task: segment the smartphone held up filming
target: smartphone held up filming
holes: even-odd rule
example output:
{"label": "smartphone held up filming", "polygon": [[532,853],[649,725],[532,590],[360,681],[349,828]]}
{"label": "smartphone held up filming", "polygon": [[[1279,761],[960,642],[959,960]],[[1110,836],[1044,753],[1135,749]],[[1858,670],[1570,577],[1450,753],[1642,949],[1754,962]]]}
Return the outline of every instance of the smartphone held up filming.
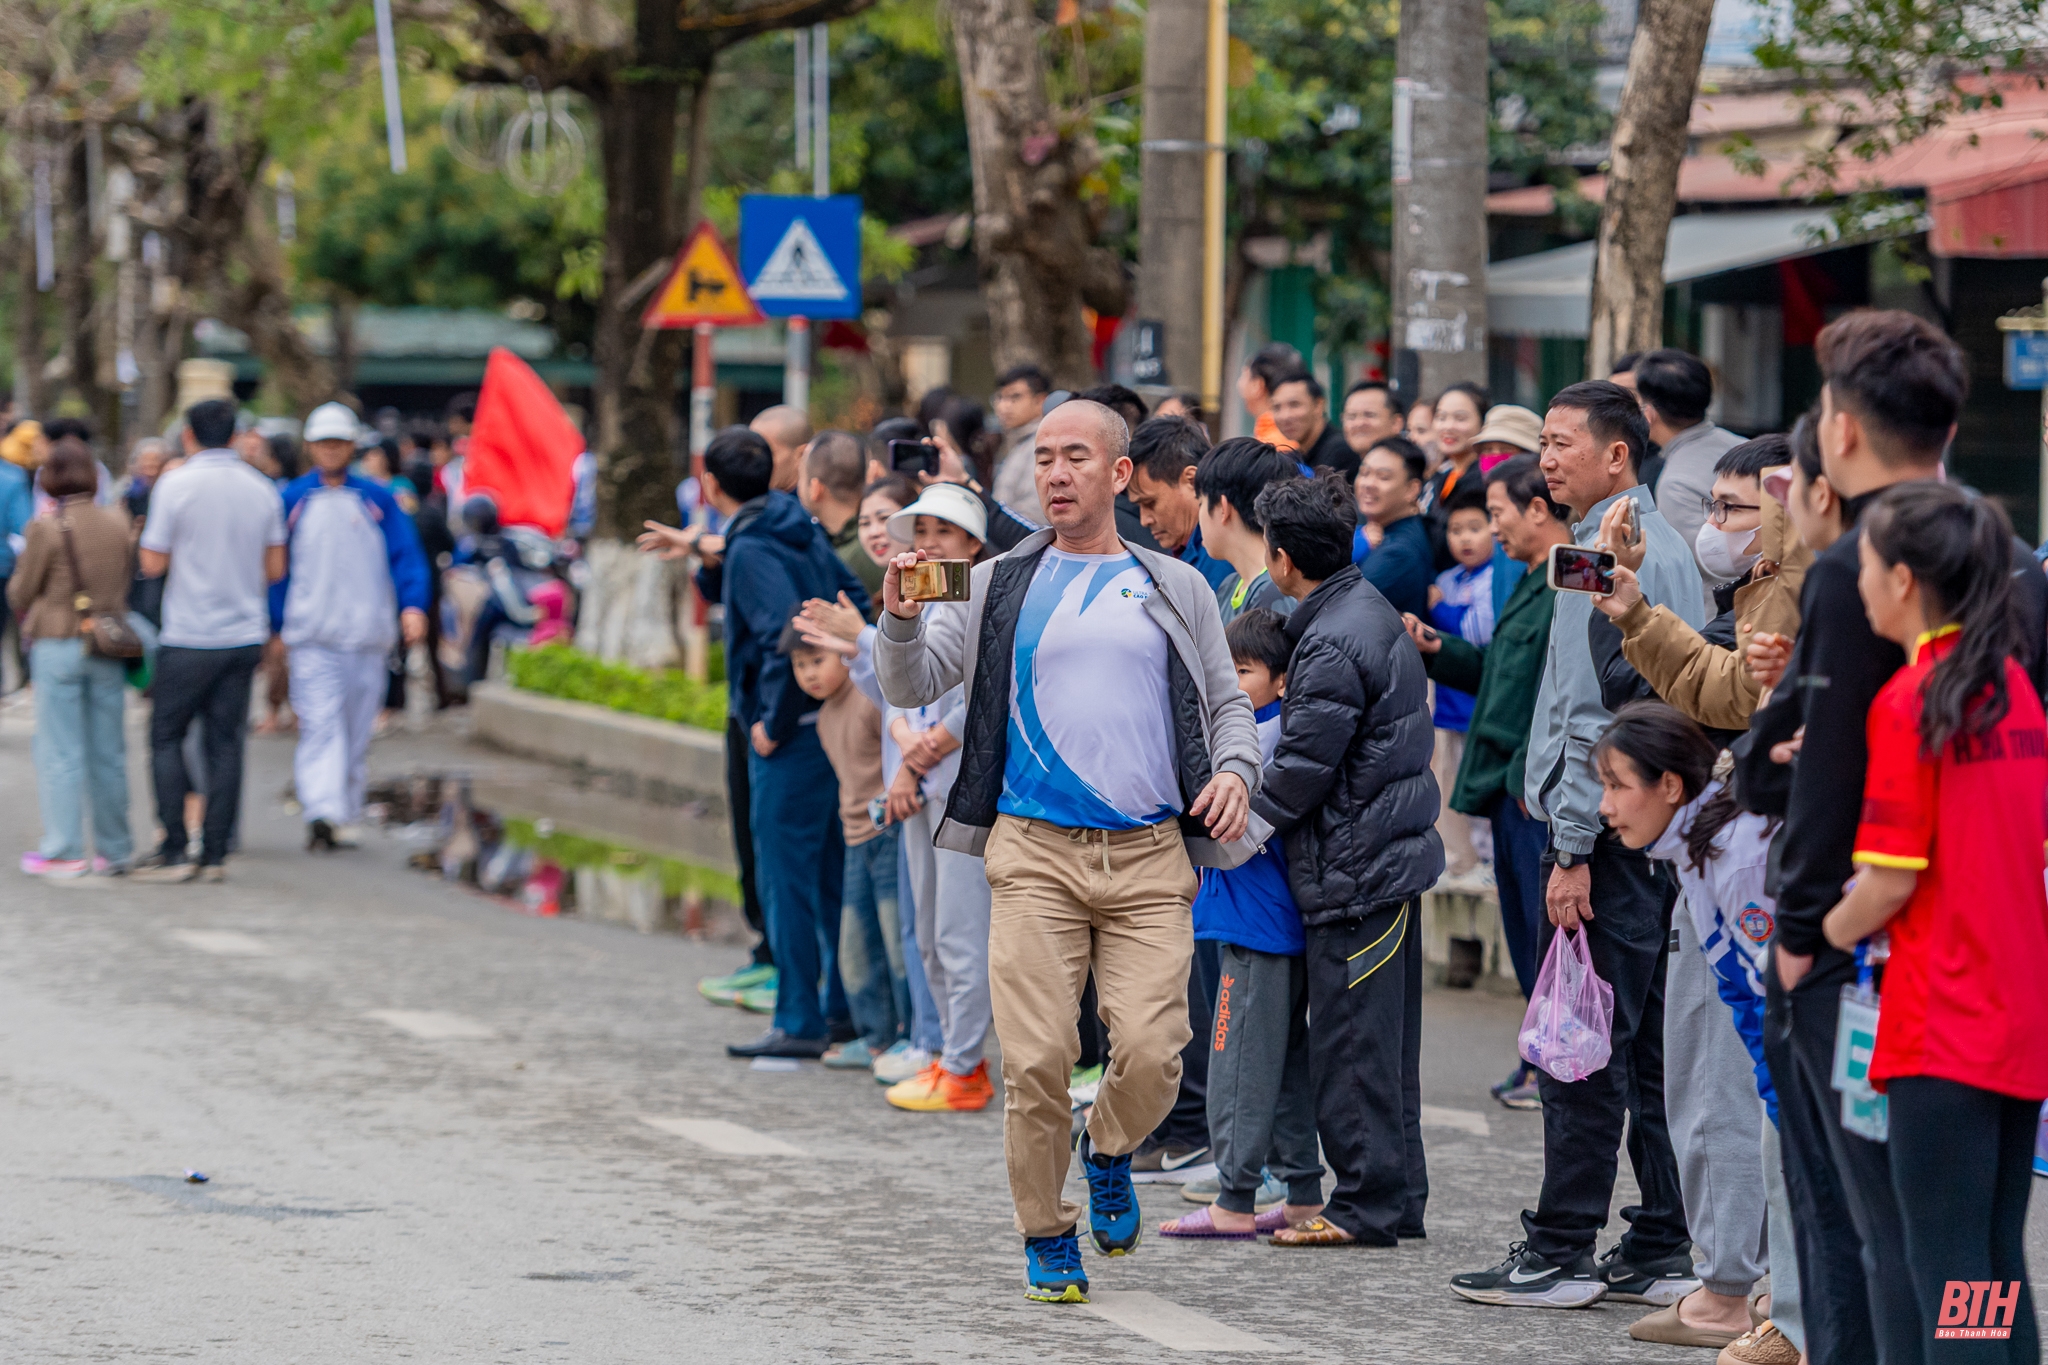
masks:
{"label": "smartphone held up filming", "polygon": [[922,561],[902,572],[902,598],[915,601],[960,602],[970,601],[971,561],[938,559]]}
{"label": "smartphone held up filming", "polygon": [[915,477],[919,475],[935,476],[938,472],[940,452],[938,448],[926,441],[899,439],[889,441],[890,470]]}
{"label": "smartphone held up filming", "polygon": [[1615,585],[1614,572],[1618,564],[1615,553],[1566,544],[1552,546],[1548,562],[1548,583],[1554,590],[1600,596],[1612,595]]}

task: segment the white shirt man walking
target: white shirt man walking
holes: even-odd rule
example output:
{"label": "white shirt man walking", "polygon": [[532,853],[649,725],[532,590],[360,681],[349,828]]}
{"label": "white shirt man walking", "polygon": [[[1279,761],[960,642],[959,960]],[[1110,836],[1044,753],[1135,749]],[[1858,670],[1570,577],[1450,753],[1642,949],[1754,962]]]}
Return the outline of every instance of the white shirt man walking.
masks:
{"label": "white shirt man walking", "polygon": [[1160,553],[1131,546],[1117,536],[1113,502],[1130,480],[1129,433],[1120,417],[1099,403],[1074,399],[1044,417],[1035,435],[1036,490],[1051,525],[974,569],[969,610],[927,617],[901,594],[901,576],[920,552],[896,556],[886,571],[875,661],[884,694],[895,706],[920,706],[963,683],[968,697],[961,771],[934,842],[984,857],[992,894],[989,963],[994,1020],[1003,1055],[1005,1152],[1017,1228],[1026,1237],[1027,1296],[1038,1301],[1086,1301],[1077,1234],[1078,1207],[1062,1197],[1069,1159],[1069,1072],[1078,1056],[1077,1009],[1092,964],[1113,1055],[1079,1148],[1088,1180],[1091,1235],[1105,1255],[1129,1252],[1140,1234],[1129,1156],[1173,1106],[1189,1030],[1186,991],[1193,942],[1189,907],[1198,883],[1193,865],[1234,866],[1253,851],[1245,836],[1261,758],[1251,706],[1238,687],[1213,593],[1196,569]]}
{"label": "white shirt man walking", "polygon": [[[238,816],[251,681],[270,632],[267,587],[285,574],[283,508],[276,488],[230,448],[237,412],[234,402],[215,398],[188,408],[181,440],[190,459],[155,487],[139,551],[144,575],[168,575],[152,689],[151,754],[163,844],[133,875],[143,881],[220,881]],[[181,749],[187,732],[203,716],[205,804],[202,851],[197,865],[188,862],[184,804],[192,784]]]}
{"label": "white shirt man walking", "polygon": [[301,724],[294,771],[296,793],[307,825],[309,850],[332,849],[351,841],[347,828],[360,818],[366,779],[366,757],[376,716],[387,688],[387,657],[401,635],[408,646],[425,638],[429,571],[415,527],[387,489],[349,470],[359,423],[354,413],[341,403],[327,403],[311,412],[303,434],[314,469],[289,484],[284,493],[290,574],[272,595],[274,621],[289,652],[293,702]]}

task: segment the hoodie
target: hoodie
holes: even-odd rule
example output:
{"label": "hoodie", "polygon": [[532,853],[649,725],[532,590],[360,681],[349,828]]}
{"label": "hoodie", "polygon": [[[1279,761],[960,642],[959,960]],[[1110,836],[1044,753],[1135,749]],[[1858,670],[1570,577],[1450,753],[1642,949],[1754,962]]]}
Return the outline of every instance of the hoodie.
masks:
{"label": "hoodie", "polygon": [[729,685],[729,711],[745,730],[761,722],[770,740],[780,745],[793,737],[800,722],[821,704],[795,686],[788,658],[777,649],[782,631],[804,601],[814,597],[832,601],[842,590],[865,615],[871,602],[866,589],[840,559],[825,532],[789,493],[774,491],[744,504],[731,519],[718,593],[724,612],[725,662]]}

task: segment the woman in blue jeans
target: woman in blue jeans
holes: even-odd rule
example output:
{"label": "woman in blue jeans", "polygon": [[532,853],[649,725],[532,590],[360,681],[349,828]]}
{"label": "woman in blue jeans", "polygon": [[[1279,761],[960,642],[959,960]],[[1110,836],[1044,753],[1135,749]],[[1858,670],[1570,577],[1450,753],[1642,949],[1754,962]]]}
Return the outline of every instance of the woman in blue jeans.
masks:
{"label": "woman in blue jeans", "polygon": [[[125,665],[88,650],[84,636],[94,610],[124,611],[132,569],[127,519],[120,511],[93,505],[98,472],[89,448],[75,437],[56,442],[38,479],[56,505],[27,526],[23,550],[6,590],[10,606],[20,615],[22,636],[29,641],[35,705],[34,759],[45,834],[37,851],[22,854],[21,869],[32,876],[65,877],[124,870],[132,855],[123,724]],[[83,802],[89,798],[94,818],[93,858],[88,863],[83,832]]]}

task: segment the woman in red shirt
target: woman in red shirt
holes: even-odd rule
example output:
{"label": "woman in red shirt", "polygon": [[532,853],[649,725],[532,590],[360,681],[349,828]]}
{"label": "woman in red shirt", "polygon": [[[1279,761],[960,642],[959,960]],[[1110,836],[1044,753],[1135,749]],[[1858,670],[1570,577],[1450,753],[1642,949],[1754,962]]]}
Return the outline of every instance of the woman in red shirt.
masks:
{"label": "woman in red shirt", "polygon": [[2010,526],[1997,504],[1943,484],[1914,482],[1889,491],[1864,517],[1859,589],[1874,632],[1907,648],[1909,661],[1879,692],[1868,715],[1869,759],[1852,884],[1823,924],[1830,943],[1849,950],[1883,930],[1890,939],[1869,1082],[1889,1097],[1889,1162],[1928,1360],[2038,1361],[2038,1339],[2022,1251],[2036,1122],[2048,1085],[2048,894],[2044,890],[2044,840],[2048,834],[2048,721],[2022,668],[2014,659]]}

